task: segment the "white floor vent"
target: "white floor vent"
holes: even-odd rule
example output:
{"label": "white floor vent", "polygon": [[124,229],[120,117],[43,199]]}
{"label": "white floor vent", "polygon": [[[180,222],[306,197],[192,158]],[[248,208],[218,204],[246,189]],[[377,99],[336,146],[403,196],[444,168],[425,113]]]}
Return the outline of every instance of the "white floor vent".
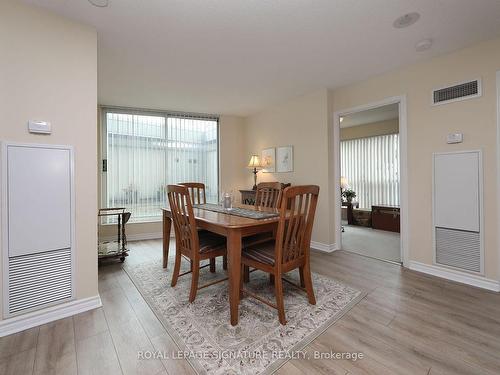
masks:
{"label": "white floor vent", "polygon": [[442,265],[453,267],[474,272],[481,272],[481,251],[480,232],[475,232],[437,227],[435,235],[436,241],[436,263]]}
{"label": "white floor vent", "polygon": [[8,280],[9,286],[8,290],[9,314],[13,314],[28,310],[42,307],[46,305],[72,298],[72,284],[71,249],[58,250],[21,256],[13,258],[9,258],[9,273]]}

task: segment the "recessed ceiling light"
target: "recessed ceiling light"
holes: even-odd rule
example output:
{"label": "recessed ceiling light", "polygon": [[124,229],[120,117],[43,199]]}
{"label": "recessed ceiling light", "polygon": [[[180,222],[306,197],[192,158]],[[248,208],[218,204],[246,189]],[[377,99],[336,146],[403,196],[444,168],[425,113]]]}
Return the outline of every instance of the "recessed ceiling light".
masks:
{"label": "recessed ceiling light", "polygon": [[393,26],[396,28],[405,28],[410,26],[417,22],[420,17],[420,14],[416,12],[412,12],[404,15],[400,17],[394,21]]}
{"label": "recessed ceiling light", "polygon": [[109,4],[109,0],[88,0],[91,5],[98,7],[107,7]]}
{"label": "recessed ceiling light", "polygon": [[418,52],[422,52],[427,50],[430,49],[433,43],[433,40],[429,38],[430,39],[425,39],[418,42],[415,46],[416,51]]}

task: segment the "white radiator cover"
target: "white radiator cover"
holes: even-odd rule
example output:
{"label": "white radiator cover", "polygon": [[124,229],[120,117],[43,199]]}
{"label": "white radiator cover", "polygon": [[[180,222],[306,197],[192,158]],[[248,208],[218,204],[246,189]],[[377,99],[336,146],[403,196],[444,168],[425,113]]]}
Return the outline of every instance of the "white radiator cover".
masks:
{"label": "white radiator cover", "polygon": [[481,248],[480,233],[476,232],[442,228],[437,227],[435,232],[436,244],[436,263],[439,264],[474,272],[481,272]]}
{"label": "white radiator cover", "polygon": [[14,258],[9,258],[9,314],[14,314],[26,310],[30,310],[42,306],[68,300],[72,297],[72,262],[70,249],[64,249],[34,254],[26,255]]}
{"label": "white radiator cover", "polygon": [[433,159],[433,227],[434,249],[434,264],[474,273],[484,274],[483,228],[482,221],[483,208],[482,185],[482,156],[481,151],[460,151],[448,153],[435,153]]}
{"label": "white radiator cover", "polygon": [[3,142],[1,166],[2,186],[2,242],[4,317],[6,318],[40,309],[74,299],[74,205],[73,150],[71,146],[44,145]]}

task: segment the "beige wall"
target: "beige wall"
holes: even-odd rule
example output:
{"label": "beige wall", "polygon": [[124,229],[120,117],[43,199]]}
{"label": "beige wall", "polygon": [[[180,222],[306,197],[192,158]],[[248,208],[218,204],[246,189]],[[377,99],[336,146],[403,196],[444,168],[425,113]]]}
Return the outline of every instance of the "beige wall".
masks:
{"label": "beige wall", "polygon": [[248,162],[245,152],[246,143],[245,138],[244,119],[240,117],[230,116],[221,116],[220,121],[220,191],[233,191],[235,198],[239,199],[239,189],[247,188],[247,178],[250,173],[245,167]]}
{"label": "beige wall", "polygon": [[[495,74],[500,68],[500,39],[486,42],[356,84],[336,90],[333,94],[333,108],[337,111],[377,101],[391,96],[407,95],[408,129],[409,240],[410,259],[432,265],[433,258],[432,241],[432,205],[431,201],[432,185],[432,153],[439,152],[479,149],[483,149],[484,167],[484,200],[485,272],[487,277],[497,279],[499,265],[497,235],[496,154],[496,91]],[[483,97],[439,106],[430,106],[431,92],[435,88],[478,77],[482,77],[483,89]],[[446,145],[446,134],[456,132],[464,132],[464,143],[455,145]]]}
{"label": "beige wall", "polygon": [[[219,132],[220,178],[220,191],[226,191],[233,190],[236,197],[239,197],[238,189],[245,187],[245,178],[248,172],[244,167],[246,162],[243,150],[245,149],[244,134],[244,123],[242,117],[230,116],[221,116],[219,120]],[[149,237],[157,237],[162,232],[162,226],[160,221],[145,223],[132,223],[127,225],[127,235],[132,239],[146,236]],[[99,237],[106,237],[115,236],[117,227],[108,225],[99,226]]]}
{"label": "beige wall", "polygon": [[399,132],[399,123],[398,119],[391,119],[393,120],[388,120],[371,123],[362,125],[343,128],[340,129],[340,140],[347,140],[363,138],[383,135],[394,134]]}
{"label": "beige wall", "polygon": [[[39,9],[3,0],[0,4],[0,139],[7,141],[70,145],[74,146],[75,158],[76,240],[76,295],[78,299],[97,295],[97,256],[96,252],[97,230],[96,212],[97,208],[96,151],[97,63],[97,39],[95,30]],[[26,122],[31,119],[46,120],[52,123],[53,135],[45,136],[28,134]]]}
{"label": "beige wall", "polygon": [[[255,153],[260,155],[262,149],[272,147],[294,145],[294,171],[290,173],[258,173],[258,182],[267,181],[276,181],[295,184],[315,184],[320,186],[320,195],[316,219],[313,231],[313,240],[327,245],[331,244],[330,215],[328,207],[329,186],[328,171],[328,94],[328,90],[321,90],[276,106],[261,113],[246,118],[245,134],[246,144],[246,158]],[[250,188],[253,184],[252,174],[248,172],[246,179],[246,187]]]}
{"label": "beige wall", "polygon": [[[295,183],[314,183],[321,186],[320,203],[312,240],[332,245],[339,241],[335,237],[335,201],[333,197],[334,182],[333,127],[333,113],[395,96],[406,95],[408,120],[409,250],[409,259],[431,265],[433,261],[432,230],[432,153],[460,150],[482,149],[484,153],[484,196],[485,276],[492,279],[499,279],[499,245],[497,241],[496,150],[496,71],[500,69],[500,39],[495,39],[355,84],[335,90],[318,91],[275,106],[246,119],[246,157],[253,153],[259,153],[264,148],[290,144],[294,145],[295,172],[285,174],[259,174],[259,181],[273,180]],[[479,77],[483,80],[483,97],[439,106],[430,105],[432,89]],[[446,134],[464,132],[464,143],[456,145],[446,145]],[[252,185],[250,173],[245,181],[248,187]]]}

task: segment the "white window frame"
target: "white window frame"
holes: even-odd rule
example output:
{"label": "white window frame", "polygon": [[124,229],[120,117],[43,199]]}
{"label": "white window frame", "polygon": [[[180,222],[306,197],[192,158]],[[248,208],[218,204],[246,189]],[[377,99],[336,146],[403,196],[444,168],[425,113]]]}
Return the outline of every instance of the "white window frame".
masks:
{"label": "white window frame", "polygon": [[[197,119],[203,119],[212,120],[217,122],[217,182],[218,200],[220,195],[221,178],[220,165],[220,116],[216,115],[167,111],[141,109],[125,107],[102,106],[99,108],[100,114],[99,118],[100,122],[100,147],[99,170],[101,178],[99,191],[100,195],[99,204],[100,208],[106,207],[107,199],[107,172],[103,172],[103,161],[108,160],[107,147],[107,123],[106,119],[107,113],[118,113],[138,115],[165,117],[165,125],[167,127],[168,117],[191,117]],[[162,220],[161,216],[148,220],[141,221],[137,223],[149,223],[158,222]],[[98,223],[101,225],[117,225],[110,223]]]}

